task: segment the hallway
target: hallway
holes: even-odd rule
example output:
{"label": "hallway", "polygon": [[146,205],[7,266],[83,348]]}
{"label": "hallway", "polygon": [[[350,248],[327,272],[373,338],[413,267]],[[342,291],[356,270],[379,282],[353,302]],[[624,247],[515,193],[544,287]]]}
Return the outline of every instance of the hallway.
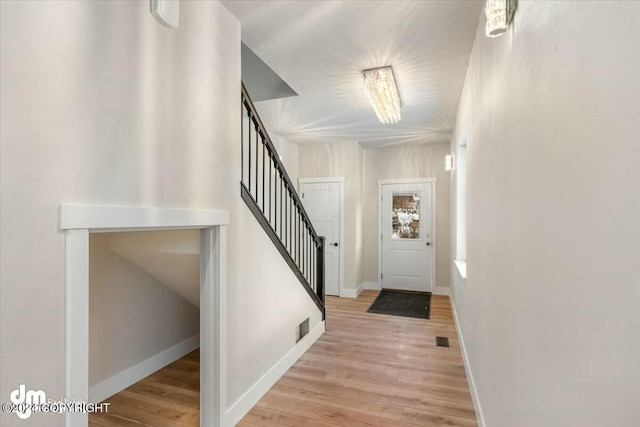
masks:
{"label": "hallway", "polygon": [[[477,426],[448,297],[433,295],[431,320],[414,319],[366,313],[378,291],[364,291],[358,299],[327,297],[327,331],[274,386],[244,418],[237,426],[243,427],[266,426],[326,427],[395,426],[449,426],[470,427]],[[449,337],[451,348],[435,347],[435,336]]]}
{"label": "hallway", "polygon": [[[430,320],[416,319],[366,313],[378,291],[364,291],[358,299],[327,297],[327,331],[274,386],[244,418],[237,426],[244,427],[280,427],[354,427],[377,426],[402,427],[418,426],[438,427],[442,426],[469,427],[477,426],[448,297],[432,296]],[[111,404],[108,415],[90,416],[91,426],[198,426],[199,352],[193,352],[107,400]],[[435,347],[435,336],[448,336],[451,348]]]}

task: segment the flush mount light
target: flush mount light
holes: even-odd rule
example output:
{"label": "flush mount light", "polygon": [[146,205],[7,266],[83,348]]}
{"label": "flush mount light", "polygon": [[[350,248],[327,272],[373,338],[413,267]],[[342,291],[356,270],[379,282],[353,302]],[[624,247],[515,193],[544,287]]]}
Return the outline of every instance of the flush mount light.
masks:
{"label": "flush mount light", "polygon": [[505,33],[513,18],[517,5],[517,0],[487,0],[485,11],[487,20],[486,27],[486,35],[489,37],[497,37]]}
{"label": "flush mount light", "polygon": [[399,122],[401,118],[400,109],[400,100],[393,72],[390,66],[365,70],[363,72],[365,79],[365,87],[367,96],[380,122],[387,124]]}

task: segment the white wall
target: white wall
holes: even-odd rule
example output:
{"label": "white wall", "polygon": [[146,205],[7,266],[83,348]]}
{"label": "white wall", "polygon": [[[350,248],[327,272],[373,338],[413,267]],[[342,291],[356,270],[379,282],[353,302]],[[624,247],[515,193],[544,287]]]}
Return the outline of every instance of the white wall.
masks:
{"label": "white wall", "polygon": [[298,189],[297,182],[299,175],[299,153],[298,146],[287,139],[280,136],[270,131],[269,132],[269,136],[274,144],[278,153],[282,157],[281,161],[282,161],[289,176],[293,183],[296,190]]}
{"label": "white wall", "polygon": [[432,177],[437,178],[436,193],[436,287],[449,287],[450,243],[450,173],[444,170],[444,160],[446,155],[450,153],[449,144],[424,144],[381,148],[364,148],[363,206],[362,214],[363,230],[362,234],[363,258],[363,274],[365,282],[378,282],[378,192],[377,179],[383,179],[425,178]]}
{"label": "white wall", "polygon": [[155,231],[135,232],[122,232],[112,233],[108,243],[111,251],[140,268],[194,306],[200,309],[200,265],[201,247],[200,230],[194,229],[190,230]]}
{"label": "white wall", "polygon": [[[200,317],[199,310],[145,271],[112,251],[110,242],[113,233],[97,233],[90,236],[89,340],[89,385],[94,385],[111,377],[157,354],[198,334]],[[168,237],[175,233],[185,233],[181,232],[156,232]],[[146,233],[135,233],[138,239],[143,240]],[[199,265],[195,265],[198,273]],[[198,280],[195,287],[199,287]]]}
{"label": "white wall", "polygon": [[357,142],[337,142],[333,143],[299,145],[299,178],[328,177],[345,177],[344,192],[345,227],[344,239],[344,288],[355,289],[362,282],[361,253],[361,244],[358,238],[360,231],[360,223],[361,201],[360,197],[361,185],[361,178],[362,150]]}
{"label": "white wall", "polygon": [[[219,2],[181,2],[181,27],[175,31],[162,27],[149,15],[148,2],[113,1],[37,2],[1,1],[1,97],[0,230],[2,364],[0,395],[6,397],[20,382],[55,396],[65,395],[64,255],[65,235],[58,230],[58,207],[62,202],[167,207],[225,209],[232,213],[229,230],[228,317],[229,406],[295,345],[295,326],[310,315],[312,328],[320,322],[320,314],[240,198],[240,24]],[[30,426],[63,425],[63,418],[39,413],[30,419]],[[17,425],[17,417],[2,413],[2,426]]]}
{"label": "white wall", "polygon": [[481,18],[461,102],[452,147],[468,121],[467,282],[456,275],[453,287],[454,300],[486,424],[492,427],[586,426],[640,426],[640,247],[640,146],[637,139],[640,132],[640,2],[576,2],[521,1],[512,28],[502,38],[490,39],[484,36],[485,19]]}

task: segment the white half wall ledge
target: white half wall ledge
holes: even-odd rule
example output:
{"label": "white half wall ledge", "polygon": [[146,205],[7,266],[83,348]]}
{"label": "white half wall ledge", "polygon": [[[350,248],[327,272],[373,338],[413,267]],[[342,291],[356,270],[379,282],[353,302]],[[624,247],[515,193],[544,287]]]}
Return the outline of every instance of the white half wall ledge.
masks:
{"label": "white half wall ledge", "polygon": [[212,210],[192,209],[101,205],[75,204],[61,204],[59,214],[61,230],[85,229],[94,232],[105,232],[132,231],[143,228],[147,230],[178,229],[197,229],[220,225],[228,225],[230,220],[229,212],[224,210]]}

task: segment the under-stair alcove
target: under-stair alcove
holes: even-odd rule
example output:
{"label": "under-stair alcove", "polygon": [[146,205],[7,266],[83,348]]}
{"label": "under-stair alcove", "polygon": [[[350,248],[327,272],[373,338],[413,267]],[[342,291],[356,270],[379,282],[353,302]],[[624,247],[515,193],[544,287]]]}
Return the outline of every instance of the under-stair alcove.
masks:
{"label": "under-stair alcove", "polygon": [[[60,212],[60,228],[66,233],[66,298],[67,396],[93,403],[117,399],[118,393],[137,383],[139,388],[152,392],[153,382],[158,386],[171,375],[158,375],[151,383],[137,382],[175,362],[189,365],[186,369],[192,387],[181,395],[191,401],[184,413],[190,423],[215,427],[220,424],[220,408],[226,401],[224,383],[226,368],[224,357],[220,349],[226,345],[224,311],[226,272],[226,238],[229,213],[225,211],[79,205],[62,205]],[[90,421],[87,414],[66,414],[67,427],[86,427]],[[199,406],[194,401],[199,382]],[[200,407],[199,416],[194,408]]]}
{"label": "under-stair alcove", "polygon": [[[89,421],[99,424],[126,420],[148,424],[156,423],[157,412],[177,425],[199,426],[200,270],[201,239],[199,230],[162,230],[106,233],[92,233],[89,237],[89,400],[93,402],[110,401],[109,414],[90,414]],[[153,410],[141,412],[138,408],[141,403],[147,404]]]}

